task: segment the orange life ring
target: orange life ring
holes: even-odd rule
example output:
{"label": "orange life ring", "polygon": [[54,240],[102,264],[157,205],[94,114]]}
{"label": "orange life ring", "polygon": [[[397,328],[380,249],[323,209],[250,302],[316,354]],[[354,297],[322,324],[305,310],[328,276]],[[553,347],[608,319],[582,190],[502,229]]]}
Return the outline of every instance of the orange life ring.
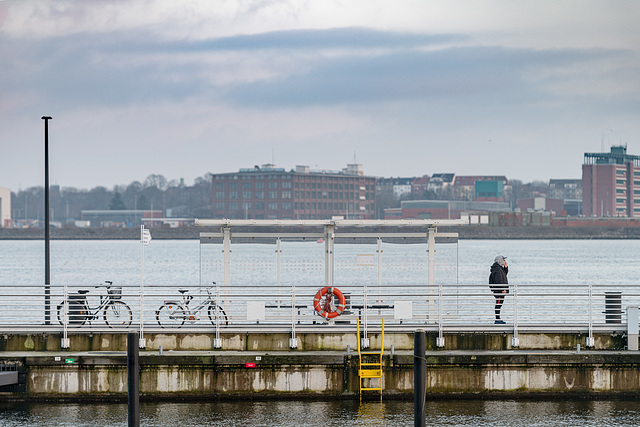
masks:
{"label": "orange life ring", "polygon": [[[345,298],[343,294],[338,288],[332,287],[324,287],[315,294],[314,301],[314,308],[318,315],[327,319],[331,319],[336,317],[343,313],[346,307]],[[331,311],[328,307],[327,300],[330,304],[330,299],[333,294],[338,298],[338,305],[335,311]],[[327,295],[324,306],[321,305],[321,300],[324,295]]]}

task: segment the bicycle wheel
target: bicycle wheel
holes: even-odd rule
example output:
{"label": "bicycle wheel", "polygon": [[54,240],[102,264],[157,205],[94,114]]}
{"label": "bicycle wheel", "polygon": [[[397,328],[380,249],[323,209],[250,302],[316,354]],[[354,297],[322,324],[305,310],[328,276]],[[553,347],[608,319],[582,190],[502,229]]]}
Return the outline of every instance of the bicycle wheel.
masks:
{"label": "bicycle wheel", "polygon": [[163,328],[177,327],[178,328],[184,324],[185,320],[185,312],[183,307],[179,305],[173,304],[167,304],[160,307],[156,312],[156,318],[159,325]]}
{"label": "bicycle wheel", "polygon": [[107,325],[111,327],[122,326],[129,326],[132,321],[132,311],[128,305],[121,301],[111,301],[106,307],[103,314],[104,320]]}
{"label": "bicycle wheel", "polygon": [[213,325],[216,325],[216,307],[217,307],[218,314],[217,312],[218,319],[218,323],[221,325],[228,325],[228,319],[226,314],[220,305],[214,306],[213,305],[208,307],[208,314],[211,321]]}
{"label": "bicycle wheel", "polygon": [[67,310],[65,302],[63,300],[57,307],[57,314],[58,320],[61,325],[64,325],[64,321],[65,309],[67,312],[67,325],[81,326],[86,322],[87,318],[87,312],[83,310],[83,307],[76,304],[72,303]]}

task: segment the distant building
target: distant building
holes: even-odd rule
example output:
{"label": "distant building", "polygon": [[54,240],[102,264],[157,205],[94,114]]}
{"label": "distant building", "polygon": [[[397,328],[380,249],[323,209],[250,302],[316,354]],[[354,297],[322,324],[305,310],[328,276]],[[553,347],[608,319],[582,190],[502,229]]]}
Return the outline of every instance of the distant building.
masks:
{"label": "distant building", "polygon": [[423,176],[414,178],[411,184],[411,193],[419,198],[423,196],[428,189],[428,185],[431,178],[427,175]]}
{"label": "distant building", "polygon": [[412,184],[415,178],[380,178],[376,179],[376,193],[381,194],[386,193],[392,196],[394,199],[399,200],[408,195],[412,194]]}
{"label": "distant building", "polygon": [[295,170],[286,171],[271,164],[267,164],[231,173],[214,174],[212,178],[213,186],[213,209],[215,218],[242,219],[327,219],[337,216],[352,219],[369,219],[375,217],[375,200],[376,178],[365,176],[361,164],[349,164],[343,171],[313,170],[306,166],[296,166]]}
{"label": "distant building", "polygon": [[551,179],[549,182],[549,197],[556,199],[582,199],[582,179]]}
{"label": "distant building", "polygon": [[11,227],[11,191],[6,188],[0,187],[0,227]]}
{"label": "distant building", "polygon": [[[121,228],[138,227],[143,224],[143,219],[145,225],[152,226],[158,226],[163,224],[159,221],[163,218],[162,211],[156,210],[81,210],[81,221],[75,225],[85,227],[88,223],[90,227]],[[156,219],[155,223],[152,219]]]}
{"label": "distant building", "polygon": [[510,185],[508,179],[504,176],[460,176],[456,175],[453,182],[454,192],[457,199],[464,200],[491,201],[496,201],[500,202],[504,201],[504,192],[506,187]]}
{"label": "distant building", "polygon": [[472,211],[485,212],[507,212],[511,211],[508,203],[487,201],[458,201],[436,200],[411,200],[409,201],[402,201],[400,208],[385,209],[385,219],[459,219],[463,213]]}
{"label": "distant building", "polygon": [[437,173],[432,175],[427,185],[427,189],[437,193],[447,189],[453,184],[455,177],[455,173]]}
{"label": "distant building", "polygon": [[564,208],[564,204],[562,199],[555,199],[544,197],[532,197],[534,198],[522,199],[518,200],[517,204],[519,209],[525,212],[530,211],[534,211],[553,212],[559,215],[563,212]]}
{"label": "distant building", "polygon": [[582,211],[585,216],[613,216],[640,217],[640,156],[631,155],[627,154],[627,146],[612,146],[609,153],[585,153],[582,169],[582,198],[583,202]]}

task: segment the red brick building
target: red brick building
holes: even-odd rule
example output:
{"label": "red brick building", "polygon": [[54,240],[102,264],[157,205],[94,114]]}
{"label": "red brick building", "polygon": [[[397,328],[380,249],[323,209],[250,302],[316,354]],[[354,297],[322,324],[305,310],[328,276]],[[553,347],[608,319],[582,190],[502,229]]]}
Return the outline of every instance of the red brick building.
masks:
{"label": "red brick building", "polygon": [[335,216],[340,216],[350,219],[370,219],[375,217],[375,177],[365,177],[360,164],[351,164],[341,171],[310,170],[308,166],[297,166],[295,170],[287,171],[269,164],[261,167],[257,166],[234,173],[213,174],[213,209],[215,218],[242,219],[329,219]]}
{"label": "red brick building", "polygon": [[585,153],[582,169],[582,179],[583,215],[590,216],[609,216],[640,217],[640,156],[628,155],[626,146],[612,146],[610,153]]}

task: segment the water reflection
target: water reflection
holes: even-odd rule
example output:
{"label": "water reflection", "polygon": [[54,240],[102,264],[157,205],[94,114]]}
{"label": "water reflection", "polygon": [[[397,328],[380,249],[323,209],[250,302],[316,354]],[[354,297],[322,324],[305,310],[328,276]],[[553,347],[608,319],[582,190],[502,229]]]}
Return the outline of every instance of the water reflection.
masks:
{"label": "water reflection", "polygon": [[[175,425],[190,427],[215,425],[238,426],[301,426],[308,425],[341,426],[413,426],[413,401],[378,401],[360,402],[352,400],[336,401],[245,401],[178,403],[141,403],[141,425],[149,427]],[[430,426],[547,426],[551,425],[582,426],[635,426],[640,415],[640,404],[634,401],[611,400],[601,401],[559,400],[532,401],[526,400],[439,400],[427,402],[427,413],[426,424]],[[127,425],[127,404],[66,403],[62,404],[9,402],[0,402],[0,425],[10,427],[41,426],[118,427]]]}

